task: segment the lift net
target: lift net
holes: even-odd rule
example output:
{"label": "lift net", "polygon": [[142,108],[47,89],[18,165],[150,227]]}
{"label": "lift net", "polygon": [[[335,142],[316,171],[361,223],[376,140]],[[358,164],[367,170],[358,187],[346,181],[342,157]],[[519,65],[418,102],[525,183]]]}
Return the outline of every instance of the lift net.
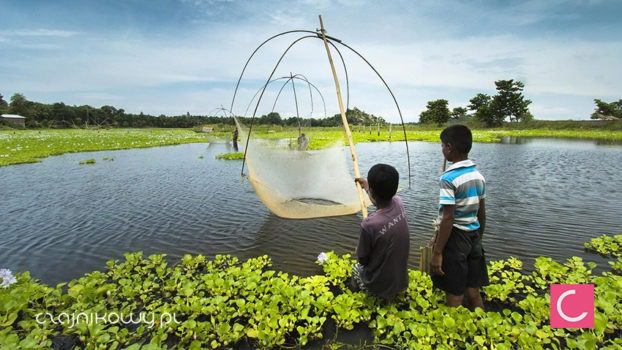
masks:
{"label": "lift net", "polygon": [[[361,210],[361,206],[353,178],[348,169],[345,148],[338,144],[326,149],[309,151],[298,151],[296,145],[291,146],[287,140],[277,140],[256,139],[250,138],[246,155],[246,163],[248,171],[248,178],[260,200],[277,216],[285,218],[300,219],[347,215],[353,214]],[[246,142],[247,130],[236,120],[242,141]],[[370,204],[369,199],[365,193],[366,206]]]}

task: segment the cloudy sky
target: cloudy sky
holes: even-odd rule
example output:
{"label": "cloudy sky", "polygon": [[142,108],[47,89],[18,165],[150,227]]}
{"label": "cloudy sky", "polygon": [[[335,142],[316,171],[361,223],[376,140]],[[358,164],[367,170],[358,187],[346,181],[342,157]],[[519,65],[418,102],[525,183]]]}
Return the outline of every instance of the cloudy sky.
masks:
{"label": "cloudy sky", "polygon": [[[375,66],[393,89],[407,121],[415,121],[430,99],[447,98],[451,107],[465,106],[477,92],[494,94],[494,80],[517,79],[526,83],[525,94],[532,101],[531,110],[537,119],[589,119],[595,97],[609,101],[622,99],[622,0],[446,1],[285,0],[281,1],[170,0],[85,1],[81,0],[34,1],[24,0],[0,0],[0,92],[8,99],[14,92],[21,92],[30,100],[51,103],[61,101],[71,105],[112,105],[130,112],[171,115],[216,113],[217,107],[229,107],[236,81],[247,58],[262,41],[279,32],[296,29],[316,30],[319,25],[317,14],[322,14],[328,33],[357,50]],[[329,115],[338,112],[334,86],[323,43],[315,38],[306,38],[292,47],[277,70],[275,77],[301,73],[321,90]],[[397,113],[390,96],[371,70],[345,47],[339,46],[346,63],[350,80],[350,105],[397,122]],[[274,40],[260,50],[249,66],[234,107],[235,114],[243,114],[287,46],[305,34],[291,34]],[[282,80],[271,84],[259,108],[260,114],[271,110],[276,100],[276,110],[288,116],[296,113],[292,89],[289,84],[277,101],[276,95],[282,86]],[[306,83],[296,81],[301,116],[324,116],[324,109],[318,94],[313,89],[313,105]],[[342,86],[345,91],[345,75],[338,65]]]}

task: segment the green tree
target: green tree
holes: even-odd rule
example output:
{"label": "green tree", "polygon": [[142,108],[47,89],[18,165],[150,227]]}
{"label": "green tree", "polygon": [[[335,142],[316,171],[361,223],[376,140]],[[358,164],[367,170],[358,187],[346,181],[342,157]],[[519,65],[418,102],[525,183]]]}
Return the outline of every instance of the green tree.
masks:
{"label": "green tree", "polygon": [[468,110],[466,108],[462,107],[455,107],[457,108],[453,108],[451,114],[451,118],[457,120],[466,118]]}
{"label": "green tree", "polygon": [[9,107],[9,112],[11,113],[30,117],[30,113],[28,113],[29,102],[22,93],[16,93],[11,97],[11,101]]}
{"label": "green tree", "polygon": [[[385,122],[382,117],[378,117],[372,114],[370,114],[356,107],[351,108],[353,109],[346,109],[346,117],[349,124],[356,125],[374,125],[379,123],[383,124]],[[338,121],[337,125],[341,125],[342,123],[340,114],[335,114],[335,116]]]}
{"label": "green tree", "polygon": [[476,118],[484,123],[488,126],[500,126],[509,117],[510,122],[517,121],[527,121],[533,119],[532,115],[529,111],[528,107],[532,102],[525,98],[522,92],[524,88],[523,82],[511,80],[499,80],[495,82],[497,93],[495,96],[491,97],[485,94],[480,93],[470,100],[470,104],[468,108],[473,111]]}
{"label": "green tree", "polygon": [[467,108],[472,111],[475,118],[480,121],[485,123],[488,126],[494,126],[501,123],[501,121],[496,120],[496,113],[493,113],[493,98],[486,94],[480,93],[473,98],[469,101],[470,103]]}
{"label": "green tree", "polygon": [[429,101],[425,111],[421,112],[420,116],[419,121],[424,124],[435,123],[440,126],[448,121],[450,117],[450,112],[448,108],[448,101],[444,99],[436,99],[438,100]]}
{"label": "green tree", "polygon": [[471,103],[466,107],[470,110],[476,112],[482,108],[483,107],[485,107],[489,105],[491,101],[491,97],[487,94],[479,93],[473,98],[469,101]]}
{"label": "green tree", "polygon": [[0,114],[2,114],[8,112],[9,105],[8,105],[7,101],[5,101],[3,96],[4,95],[0,94]]}
{"label": "green tree", "polygon": [[277,112],[271,112],[266,115],[262,115],[259,120],[260,125],[261,124],[265,124],[282,125],[282,119],[279,113]]}
{"label": "green tree", "polygon": [[502,122],[507,118],[509,118],[510,122],[517,121],[525,121],[533,118],[528,108],[532,101],[525,98],[522,92],[524,88],[523,82],[511,80],[499,80],[495,82],[497,93],[493,98],[493,111],[498,115],[495,115],[495,120],[499,120]]}
{"label": "green tree", "polygon": [[595,112],[591,114],[591,119],[607,119],[611,117],[622,119],[622,99],[616,102],[615,101],[610,103],[605,102],[599,99],[594,100],[596,106],[595,108]]}

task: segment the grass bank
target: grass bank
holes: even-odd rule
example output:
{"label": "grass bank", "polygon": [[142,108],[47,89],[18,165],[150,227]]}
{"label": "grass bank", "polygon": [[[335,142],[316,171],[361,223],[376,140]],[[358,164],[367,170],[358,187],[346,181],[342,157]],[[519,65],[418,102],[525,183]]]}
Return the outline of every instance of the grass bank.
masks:
{"label": "grass bank", "polygon": [[[55,129],[29,130],[0,130],[0,166],[23,163],[31,163],[52,155],[75,152],[97,151],[160,146],[199,142],[230,140],[232,125],[216,126],[214,133],[197,133],[190,129]],[[544,137],[600,140],[605,143],[622,143],[622,122],[603,123],[586,121],[580,122],[575,121],[559,122],[535,121],[527,124],[511,124],[495,129],[473,127],[474,142],[498,142],[504,137]],[[309,149],[321,149],[340,142],[346,145],[345,133],[341,127],[315,128],[304,128],[303,132],[309,136]],[[391,133],[386,126],[381,129],[357,126],[352,126],[354,142],[403,141],[404,136],[401,126],[393,126]],[[273,139],[290,139],[294,144],[298,134],[297,128],[276,126],[255,126],[253,137]],[[439,137],[442,127],[407,125],[406,134],[409,141],[439,142]]]}
{"label": "grass bank", "polygon": [[[596,127],[590,124],[581,128],[581,122],[573,122],[561,124],[555,122],[534,123],[530,129],[529,124],[517,126],[513,125],[494,129],[472,127],[474,142],[485,143],[499,142],[505,137],[537,137],[599,140],[605,143],[622,143],[622,129],[616,129],[618,124],[612,124],[616,127]],[[387,127],[377,128],[365,128],[358,126],[352,126],[351,131],[355,143],[363,142],[404,141],[404,133],[401,126],[394,126],[390,132]],[[303,128],[303,132],[310,138],[309,149],[320,149],[339,142],[347,145],[347,140],[343,128],[333,127],[326,128],[317,127],[313,128]],[[257,126],[253,132],[253,137],[272,139],[290,139],[294,144],[298,134],[298,129],[278,126]],[[407,125],[406,130],[406,136],[409,141],[439,142],[439,136],[444,127],[419,126]],[[215,135],[222,137],[231,137],[226,133],[220,132]]]}
{"label": "grass bank", "polygon": [[196,133],[189,129],[45,129],[43,130],[0,130],[0,166],[13,164],[38,162],[42,158],[66,153],[150,147],[199,142],[207,142],[206,134]]}

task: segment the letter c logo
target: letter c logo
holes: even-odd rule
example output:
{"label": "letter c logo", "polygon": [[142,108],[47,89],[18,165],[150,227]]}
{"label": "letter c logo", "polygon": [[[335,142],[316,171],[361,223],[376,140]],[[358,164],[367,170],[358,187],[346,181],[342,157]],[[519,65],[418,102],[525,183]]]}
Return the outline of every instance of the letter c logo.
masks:
{"label": "letter c logo", "polygon": [[576,294],[576,290],[574,289],[570,289],[561,294],[557,301],[556,305],[559,316],[563,318],[565,321],[575,323],[580,321],[587,317],[588,313],[586,312],[581,313],[579,316],[573,317],[567,315],[563,312],[562,307],[562,303],[563,301],[567,296]]}

